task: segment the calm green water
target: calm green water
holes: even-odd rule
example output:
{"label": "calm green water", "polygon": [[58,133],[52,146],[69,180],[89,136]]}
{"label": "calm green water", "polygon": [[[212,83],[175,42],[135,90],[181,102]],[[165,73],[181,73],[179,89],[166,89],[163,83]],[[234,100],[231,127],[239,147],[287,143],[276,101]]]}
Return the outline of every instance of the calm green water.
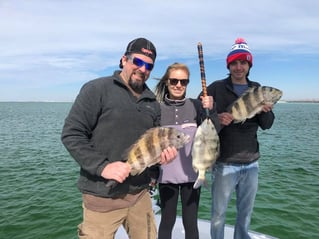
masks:
{"label": "calm green water", "polygon": [[[81,196],[76,187],[78,172],[78,166],[70,157],[60,142],[60,134],[64,119],[71,107],[70,103],[0,103],[0,238],[11,239],[70,239],[76,238],[76,226],[81,220]],[[319,104],[296,104],[289,103],[275,105],[276,120],[272,130],[260,132],[259,134],[262,157],[260,161],[260,182],[250,229],[282,238],[318,238],[319,230],[319,185],[318,181],[319,161],[319,146],[318,142],[319,130]],[[210,219],[210,193],[207,189],[203,189],[199,214],[201,218]],[[228,208],[227,224],[234,224],[235,212],[234,199]]]}

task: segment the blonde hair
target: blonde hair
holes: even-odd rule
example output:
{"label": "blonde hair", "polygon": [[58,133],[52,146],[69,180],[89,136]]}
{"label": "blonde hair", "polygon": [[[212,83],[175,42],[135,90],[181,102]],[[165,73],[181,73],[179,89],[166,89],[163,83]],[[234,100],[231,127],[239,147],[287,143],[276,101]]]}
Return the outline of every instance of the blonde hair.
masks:
{"label": "blonde hair", "polygon": [[160,78],[158,83],[155,88],[154,92],[156,96],[157,101],[161,103],[162,101],[163,103],[166,94],[168,94],[168,89],[167,84],[166,84],[169,78],[171,71],[178,70],[182,70],[187,72],[189,78],[190,76],[190,72],[188,67],[184,64],[176,62],[167,67],[165,74]]}

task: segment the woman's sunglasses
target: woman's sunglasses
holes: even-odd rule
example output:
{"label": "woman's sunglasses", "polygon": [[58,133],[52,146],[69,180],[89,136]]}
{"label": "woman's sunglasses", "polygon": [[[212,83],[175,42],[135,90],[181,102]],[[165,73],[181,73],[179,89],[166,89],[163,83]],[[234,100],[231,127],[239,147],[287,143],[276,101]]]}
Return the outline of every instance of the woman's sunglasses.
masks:
{"label": "woman's sunglasses", "polygon": [[182,86],[187,86],[189,82],[189,79],[182,79],[170,78],[168,79],[170,84],[174,86],[176,86],[178,83],[179,81]]}
{"label": "woman's sunglasses", "polygon": [[139,67],[143,67],[145,65],[146,70],[151,71],[153,69],[154,65],[154,64],[149,63],[145,62],[142,60],[136,57],[127,56],[128,59],[135,65]]}

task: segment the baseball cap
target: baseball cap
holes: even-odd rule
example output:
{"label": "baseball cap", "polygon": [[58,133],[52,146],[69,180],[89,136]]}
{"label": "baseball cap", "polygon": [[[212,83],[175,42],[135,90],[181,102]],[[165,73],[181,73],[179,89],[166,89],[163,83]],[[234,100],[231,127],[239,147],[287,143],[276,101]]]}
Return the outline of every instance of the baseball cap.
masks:
{"label": "baseball cap", "polygon": [[[124,54],[124,55],[128,55],[132,53],[142,54],[149,57],[155,62],[156,56],[156,49],[153,43],[147,39],[145,38],[137,38],[129,42],[129,43]],[[122,61],[121,59],[120,62],[120,68],[123,68]]]}

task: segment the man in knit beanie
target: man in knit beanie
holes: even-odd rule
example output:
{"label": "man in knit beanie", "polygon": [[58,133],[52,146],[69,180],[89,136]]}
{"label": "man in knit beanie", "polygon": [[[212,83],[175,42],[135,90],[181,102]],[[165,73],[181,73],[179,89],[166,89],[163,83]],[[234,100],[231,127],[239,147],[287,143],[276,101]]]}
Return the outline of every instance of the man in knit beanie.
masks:
{"label": "man in knit beanie", "polygon": [[240,60],[247,61],[251,68],[253,64],[252,65],[253,58],[249,48],[244,38],[237,38],[232,46],[231,50],[227,56],[226,63],[227,61],[227,67],[229,70],[229,64],[234,61],[236,60]]}
{"label": "man in knit beanie", "polygon": [[257,138],[257,131],[259,127],[264,130],[270,128],[274,121],[274,115],[271,105],[265,105],[260,113],[242,123],[237,124],[233,122],[233,116],[228,111],[229,106],[241,96],[248,88],[261,86],[258,82],[248,80],[249,71],[253,64],[253,57],[246,41],[242,38],[237,38],[226,58],[226,66],[229,71],[229,77],[214,82],[207,87],[207,94],[213,96],[217,109],[218,117],[222,128],[219,133],[220,143],[220,154],[214,166],[212,177],[212,206],[211,239],[223,239],[225,222],[226,210],[233,192],[236,191],[236,201],[237,213],[234,237],[236,239],[250,239],[248,232],[249,227],[258,185],[258,160],[260,156],[259,149],[259,144]]}

